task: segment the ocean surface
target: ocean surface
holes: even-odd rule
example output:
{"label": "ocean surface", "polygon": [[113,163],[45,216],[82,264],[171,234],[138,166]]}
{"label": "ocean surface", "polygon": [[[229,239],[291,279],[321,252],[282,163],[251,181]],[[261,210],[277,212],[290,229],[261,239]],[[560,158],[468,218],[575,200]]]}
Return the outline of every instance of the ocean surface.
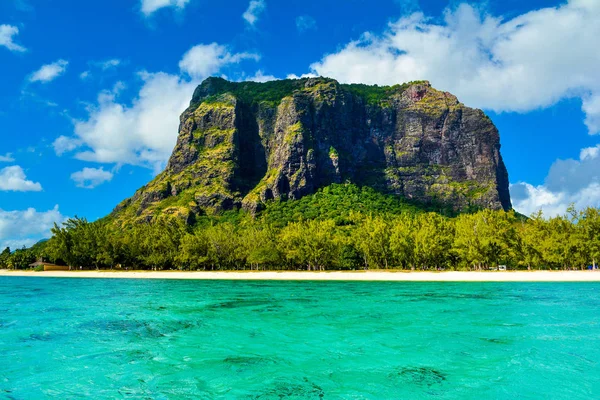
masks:
{"label": "ocean surface", "polygon": [[82,398],[205,399],[600,399],[600,283],[481,283],[206,281],[67,279],[0,277],[0,399]]}

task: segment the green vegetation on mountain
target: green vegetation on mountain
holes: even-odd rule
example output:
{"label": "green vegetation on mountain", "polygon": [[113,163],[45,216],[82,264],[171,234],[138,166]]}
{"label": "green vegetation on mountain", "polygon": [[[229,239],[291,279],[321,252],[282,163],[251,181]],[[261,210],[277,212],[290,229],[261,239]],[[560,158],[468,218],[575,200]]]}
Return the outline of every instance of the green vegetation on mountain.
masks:
{"label": "green vegetation on mountain", "polygon": [[[257,104],[264,102],[278,105],[283,98],[291,96],[296,92],[304,90],[308,79],[290,79],[265,82],[233,82],[220,78],[211,78],[196,91],[192,100],[192,106],[204,102],[212,103],[216,101],[221,93],[228,93],[249,104]],[[337,85],[341,88],[363,99],[366,103],[375,105],[395,94],[400,94],[412,85],[419,84],[426,84],[426,81],[417,81],[389,86],[385,86],[358,84],[339,84],[332,79],[322,78],[313,78],[318,85],[311,86],[312,90],[330,87]]]}

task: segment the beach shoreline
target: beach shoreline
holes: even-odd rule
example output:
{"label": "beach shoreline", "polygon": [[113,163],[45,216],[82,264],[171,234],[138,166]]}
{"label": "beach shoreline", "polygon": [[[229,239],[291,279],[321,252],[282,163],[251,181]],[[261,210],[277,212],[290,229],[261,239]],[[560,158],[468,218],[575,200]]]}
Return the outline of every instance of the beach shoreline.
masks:
{"label": "beach shoreline", "polygon": [[112,271],[108,270],[94,271],[46,271],[42,272],[24,271],[0,270],[0,277],[33,277],[56,278],[93,278],[116,279],[163,279],[186,280],[273,280],[296,281],[382,281],[455,282],[600,282],[600,271],[444,271],[440,272],[426,271],[324,271],[320,272],[298,271]]}

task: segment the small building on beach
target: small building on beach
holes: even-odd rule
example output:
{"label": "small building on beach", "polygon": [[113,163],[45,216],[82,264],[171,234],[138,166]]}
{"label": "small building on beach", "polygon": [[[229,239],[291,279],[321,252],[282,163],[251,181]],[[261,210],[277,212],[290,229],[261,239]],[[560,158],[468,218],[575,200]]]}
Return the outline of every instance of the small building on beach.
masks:
{"label": "small building on beach", "polygon": [[35,262],[31,264],[29,264],[29,267],[32,268],[43,267],[44,271],[68,271],[71,269],[67,266],[61,266],[38,260],[38,261]]}

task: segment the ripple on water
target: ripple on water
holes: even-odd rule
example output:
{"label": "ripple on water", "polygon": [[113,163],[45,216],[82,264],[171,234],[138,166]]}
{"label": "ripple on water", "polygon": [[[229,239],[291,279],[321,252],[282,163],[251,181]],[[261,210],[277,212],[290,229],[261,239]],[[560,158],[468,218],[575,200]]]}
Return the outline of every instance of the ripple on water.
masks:
{"label": "ripple on water", "polygon": [[199,326],[199,322],[188,320],[163,321],[145,320],[93,320],[80,325],[80,329],[94,332],[105,333],[124,334],[134,336],[142,339],[147,338],[158,338],[167,336],[176,332],[195,328]]}
{"label": "ripple on water", "polygon": [[27,337],[21,339],[22,342],[35,342],[39,341],[43,342],[47,342],[51,341],[55,339],[54,335],[53,335],[49,333],[45,332],[43,333],[35,333],[31,334]]}
{"label": "ripple on water", "polygon": [[276,399],[284,399],[288,398],[299,399],[321,399],[325,397],[325,391],[319,386],[305,378],[304,377],[301,381],[295,381],[281,380],[266,386],[265,390],[261,391],[260,393],[248,396],[249,399],[261,400]]}
{"label": "ripple on water", "polygon": [[220,362],[230,369],[238,373],[259,369],[263,369],[269,366],[280,364],[281,360],[274,358],[265,357],[259,356],[231,356],[227,357]]}
{"label": "ripple on water", "polygon": [[207,308],[212,310],[225,309],[230,309],[250,307],[254,307],[273,306],[274,302],[270,300],[250,300],[238,299],[236,300],[227,301],[209,305]]}
{"label": "ripple on water", "polygon": [[480,338],[480,340],[490,343],[497,344],[508,344],[512,343],[512,341],[507,339],[495,338]]}
{"label": "ripple on water", "polygon": [[394,378],[403,384],[416,386],[424,388],[430,388],[441,385],[446,379],[446,375],[438,370],[430,367],[403,367],[398,371],[391,374],[390,377]]}

